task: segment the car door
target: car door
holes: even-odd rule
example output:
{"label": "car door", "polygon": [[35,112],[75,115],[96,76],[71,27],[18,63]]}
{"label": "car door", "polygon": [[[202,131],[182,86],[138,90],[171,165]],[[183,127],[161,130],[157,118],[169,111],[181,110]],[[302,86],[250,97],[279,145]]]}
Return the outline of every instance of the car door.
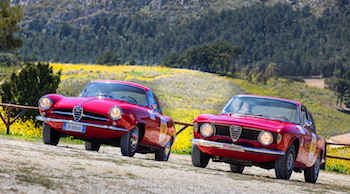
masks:
{"label": "car door", "polygon": [[315,125],[313,119],[310,113],[306,107],[302,105],[301,110],[302,126],[304,133],[302,136],[303,137],[301,140],[300,147],[300,151],[302,151],[302,158],[300,158],[302,162],[303,163],[307,166],[309,167],[313,165],[315,158],[316,146],[317,136],[316,138]]}
{"label": "car door", "polygon": [[166,135],[166,128],[167,130],[166,122],[161,112],[161,111],[158,100],[154,94],[153,95],[152,91],[148,91],[149,105],[149,112],[153,119],[154,128],[152,130],[152,138],[154,143],[161,144],[161,142],[165,139]]}

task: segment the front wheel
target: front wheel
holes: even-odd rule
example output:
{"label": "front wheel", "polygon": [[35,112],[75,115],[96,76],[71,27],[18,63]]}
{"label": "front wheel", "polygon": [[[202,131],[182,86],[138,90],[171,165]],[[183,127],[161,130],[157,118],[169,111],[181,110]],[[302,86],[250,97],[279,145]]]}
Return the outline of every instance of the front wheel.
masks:
{"label": "front wheel", "polygon": [[199,149],[196,144],[195,146],[194,144],[192,145],[191,156],[193,166],[198,167],[205,168],[207,165],[209,161],[210,157],[211,156],[199,150]]}
{"label": "front wheel", "polygon": [[318,156],[318,157],[314,165],[309,169],[305,169],[304,172],[304,177],[305,181],[311,183],[315,183],[317,180],[319,174],[320,166],[321,156],[321,152]]}
{"label": "front wheel", "polygon": [[243,172],[244,168],[244,167],[245,166],[241,165],[230,164],[230,171],[236,173],[240,173],[241,174]]}
{"label": "front wheel", "polygon": [[126,134],[122,136],[120,142],[122,155],[125,156],[133,157],[136,152],[139,140],[139,130],[138,126],[135,126],[133,129]]}
{"label": "front wheel", "polygon": [[282,156],[278,159],[275,162],[275,170],[276,178],[279,179],[283,179],[288,180],[293,172],[296,155],[296,151],[295,148],[294,143],[292,143],[286,152],[284,156]]}
{"label": "front wheel", "polygon": [[57,146],[56,145],[58,144],[60,137],[60,133],[57,131],[53,129],[48,125],[44,122],[42,126],[43,140],[44,144],[51,145]]}
{"label": "front wheel", "polygon": [[101,145],[99,142],[95,142],[85,141],[85,149],[88,150],[92,151],[96,151],[98,152],[100,148],[100,144]]}
{"label": "front wheel", "polygon": [[168,161],[169,157],[170,157],[170,153],[173,139],[171,137],[170,139],[165,146],[166,147],[159,148],[161,149],[156,150],[155,155],[155,160],[160,161]]}

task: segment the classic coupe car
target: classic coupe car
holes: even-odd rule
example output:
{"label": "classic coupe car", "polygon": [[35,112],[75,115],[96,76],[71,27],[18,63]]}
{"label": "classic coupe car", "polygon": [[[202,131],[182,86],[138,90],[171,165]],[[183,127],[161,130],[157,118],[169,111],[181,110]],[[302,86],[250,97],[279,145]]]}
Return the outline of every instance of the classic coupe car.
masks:
{"label": "classic coupe car", "polygon": [[281,179],[289,179],[294,169],[295,173],[304,171],[305,182],[315,183],[319,175],[320,164],[324,162],[325,146],[324,140],[317,134],[314,122],[311,113],[305,106],[298,102],[281,98],[253,95],[238,95],[233,97],[219,115],[207,114],[200,114],[194,121],[194,137],[191,141],[192,145],[192,151],[191,155],[193,166],[205,168],[211,158],[215,162],[222,162],[229,163],[231,172],[242,173],[245,166],[250,166],[254,165],[267,169],[275,169],[276,178]]}
{"label": "classic coupe car", "polygon": [[149,88],[134,83],[110,80],[98,80],[88,84],[78,97],[67,97],[56,94],[49,94],[42,97],[38,102],[41,116],[35,118],[40,121],[44,121],[43,126],[43,140],[45,144],[57,145],[61,136],[73,136],[78,139],[84,140],[86,150],[98,151],[101,144],[104,144],[121,147],[121,151],[122,155],[132,157],[136,152],[141,153],[155,153],[155,159],[161,161],[167,161],[170,154],[170,149],[174,142],[176,135],[173,121],[170,117],[162,115],[162,111],[157,98]]}

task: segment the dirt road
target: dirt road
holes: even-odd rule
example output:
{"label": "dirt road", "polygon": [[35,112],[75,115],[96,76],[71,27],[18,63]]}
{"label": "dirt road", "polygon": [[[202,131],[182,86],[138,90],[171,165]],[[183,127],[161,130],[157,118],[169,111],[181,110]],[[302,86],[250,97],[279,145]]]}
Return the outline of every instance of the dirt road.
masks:
{"label": "dirt road", "polygon": [[137,154],[132,158],[121,156],[120,149],[113,147],[101,147],[100,152],[85,151],[83,145],[60,144],[56,146],[49,146],[39,142],[29,142],[8,139],[0,136],[0,193],[255,193],[312,193],[316,192],[333,193],[350,193],[350,176],[321,171],[317,184],[304,183],[302,173],[294,173],[289,181],[275,179],[274,171],[251,167],[247,167],[242,174],[229,173],[229,164],[211,162],[206,169],[192,167],[190,156],[172,154],[168,162],[158,162],[153,160],[154,155],[150,154],[145,155]]}

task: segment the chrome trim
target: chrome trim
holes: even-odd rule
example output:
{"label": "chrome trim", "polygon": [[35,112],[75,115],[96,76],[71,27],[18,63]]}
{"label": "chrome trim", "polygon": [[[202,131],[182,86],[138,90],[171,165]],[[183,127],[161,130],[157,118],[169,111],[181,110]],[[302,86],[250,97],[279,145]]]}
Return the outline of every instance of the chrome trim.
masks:
{"label": "chrome trim", "polygon": [[210,141],[201,139],[196,139],[192,138],[191,141],[192,144],[201,146],[208,147],[217,148],[226,150],[242,152],[246,152],[253,153],[271,155],[282,156],[286,154],[282,151],[277,151],[265,149],[258,148],[254,148],[242,146],[234,144],[223,143]]}
{"label": "chrome trim", "polygon": [[[109,121],[109,119],[97,117],[92,116],[84,114],[82,114],[82,117],[85,117],[99,120],[104,121]],[[51,113],[64,115],[68,115],[73,116],[73,113],[71,112],[55,111],[51,111]]]}
{"label": "chrome trim", "polygon": [[79,125],[83,125],[87,126],[100,128],[112,130],[116,131],[129,132],[129,130],[127,129],[115,127],[114,126],[102,125],[95,124],[82,122],[77,122],[72,120],[60,119],[56,119],[45,117],[37,116],[36,119],[40,121],[55,122],[69,123]]}

